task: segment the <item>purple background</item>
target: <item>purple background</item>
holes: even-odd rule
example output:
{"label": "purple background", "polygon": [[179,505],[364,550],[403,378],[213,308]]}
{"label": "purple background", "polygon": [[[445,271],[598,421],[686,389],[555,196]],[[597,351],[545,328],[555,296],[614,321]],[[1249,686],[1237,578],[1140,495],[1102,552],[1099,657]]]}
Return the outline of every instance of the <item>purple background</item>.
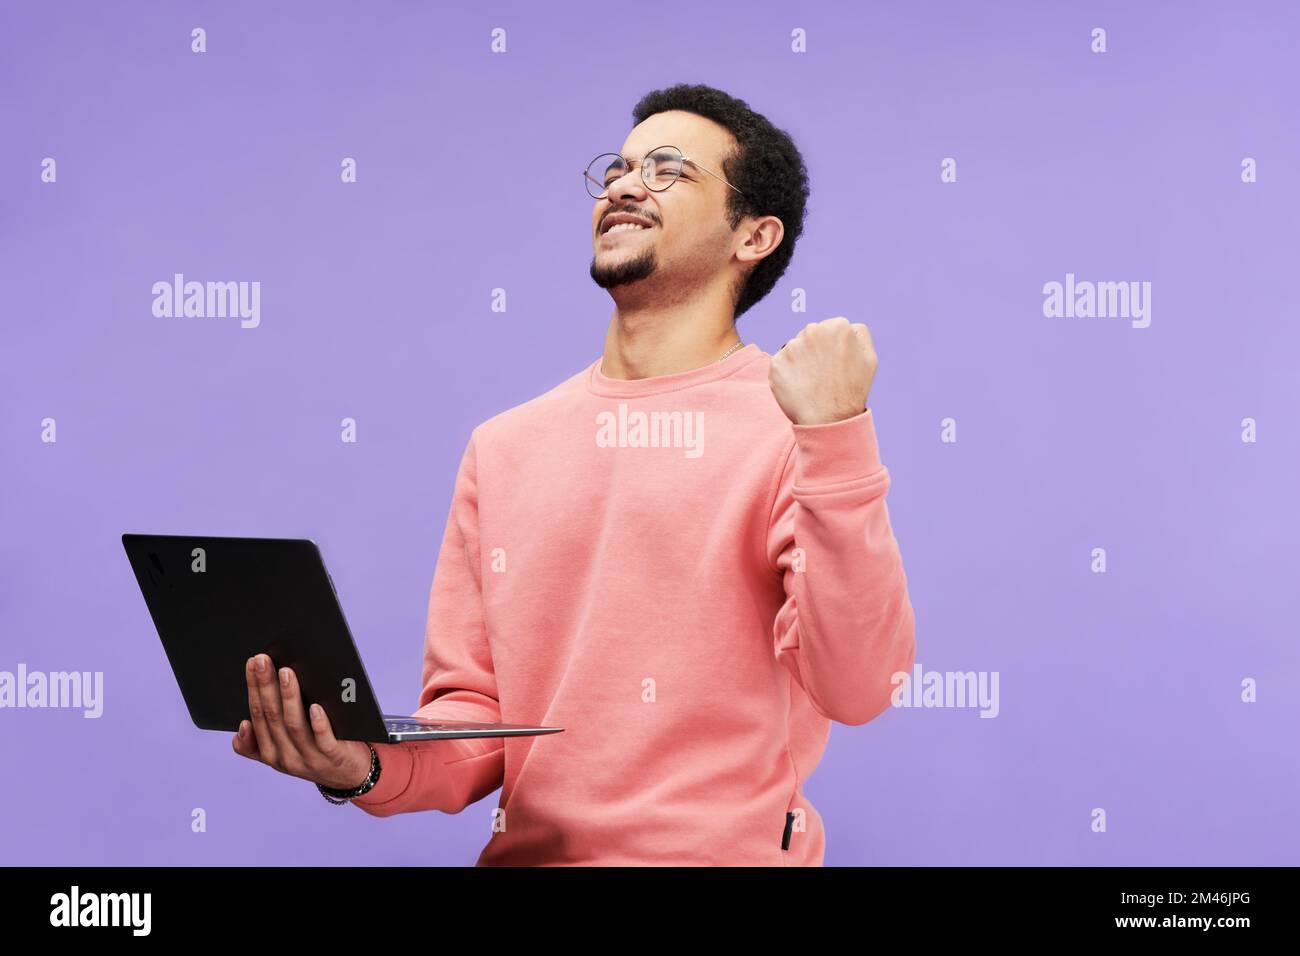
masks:
{"label": "purple background", "polygon": [[[18,864],[471,864],[488,838],[495,794],[455,817],[431,812],[378,820],[231,752],[230,735],[192,727],[118,539],[123,531],[314,537],[322,547],[381,700],[404,713],[417,705],[426,602],[458,459],[475,424],[548,389],[598,357],[613,303],[589,278],[591,205],[578,176],[590,156],[620,147],[639,95],[677,81],[712,83],[742,98],[793,134],[808,161],[813,191],[807,229],[783,282],[737,326],[770,354],[808,322],[843,314],[869,324],[882,361],[872,397],[926,670],[999,671],[1001,716],[982,720],[974,710],[893,710],[861,728],[838,725],[806,792],[827,820],[827,864],[1298,864],[1297,448],[1297,16],[1291,3],[748,4],[647,7],[209,2],[7,4],[0,15],[0,250],[4,311],[0,384],[0,669],[104,671],[105,715],[89,721],[77,710],[0,710],[0,861]],[[261,281],[263,320],[153,318],[151,284],[180,270],[190,279]],[[1152,281],[1152,321],[1044,318],[1041,287],[1069,271],[1083,279]],[[338,441],[342,417],[358,419],[359,443]],[[342,157],[358,159],[359,182],[339,183]],[[1107,28],[1109,53],[1090,53],[1092,27]],[[489,53],[491,28],[508,30],[508,53]],[[1091,548],[1107,548],[1109,573],[1090,572]],[[939,162],[957,158],[958,183],[939,183]],[[1242,157],[1257,158],[1259,183],[1240,182]],[[58,184],[39,182],[43,157],[58,160]],[[39,441],[43,417],[58,419],[58,444]],[[190,53],[192,27],[207,28],[208,53]],[[808,53],[789,52],[792,28],[808,30]],[[1258,444],[1240,442],[1241,419],[1258,420]],[[1107,809],[1108,833],[1090,832],[1091,808]],[[1258,703],[1240,702],[1242,678],[1258,680]],[[208,832],[190,832],[191,808],[206,808]],[[938,440],[947,416],[958,419],[958,444]],[[790,312],[792,289],[807,290],[808,313]],[[489,309],[495,287],[507,289],[508,312]]]}

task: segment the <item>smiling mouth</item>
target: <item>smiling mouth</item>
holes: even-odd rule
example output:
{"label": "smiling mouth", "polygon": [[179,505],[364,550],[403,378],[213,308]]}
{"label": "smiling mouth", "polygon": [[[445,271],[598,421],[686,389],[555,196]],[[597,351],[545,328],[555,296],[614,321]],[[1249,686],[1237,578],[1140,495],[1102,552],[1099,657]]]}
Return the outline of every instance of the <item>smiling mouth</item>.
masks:
{"label": "smiling mouth", "polygon": [[639,226],[631,224],[617,224],[599,235],[602,241],[608,237],[646,232],[650,231],[653,227],[647,226]]}

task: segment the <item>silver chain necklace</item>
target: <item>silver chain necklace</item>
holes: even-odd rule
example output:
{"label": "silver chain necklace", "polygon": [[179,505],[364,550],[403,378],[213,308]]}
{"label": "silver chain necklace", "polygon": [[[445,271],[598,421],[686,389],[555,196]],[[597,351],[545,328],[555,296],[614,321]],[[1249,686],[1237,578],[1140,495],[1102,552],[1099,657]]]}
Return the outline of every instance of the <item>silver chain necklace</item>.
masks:
{"label": "silver chain necklace", "polygon": [[727,357],[739,348],[741,348],[745,343],[738,341],[722,355],[719,361],[725,360]]}

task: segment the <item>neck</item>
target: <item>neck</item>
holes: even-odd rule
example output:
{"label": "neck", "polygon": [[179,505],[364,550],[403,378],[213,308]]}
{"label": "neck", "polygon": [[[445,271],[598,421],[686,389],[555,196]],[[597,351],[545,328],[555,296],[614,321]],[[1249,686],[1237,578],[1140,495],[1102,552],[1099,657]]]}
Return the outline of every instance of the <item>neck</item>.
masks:
{"label": "neck", "polygon": [[696,369],[720,360],[725,352],[742,341],[728,315],[725,322],[700,323],[698,314],[675,321],[663,321],[663,316],[630,315],[617,309],[607,330],[601,370],[606,377],[620,379],[638,379],[671,374]]}

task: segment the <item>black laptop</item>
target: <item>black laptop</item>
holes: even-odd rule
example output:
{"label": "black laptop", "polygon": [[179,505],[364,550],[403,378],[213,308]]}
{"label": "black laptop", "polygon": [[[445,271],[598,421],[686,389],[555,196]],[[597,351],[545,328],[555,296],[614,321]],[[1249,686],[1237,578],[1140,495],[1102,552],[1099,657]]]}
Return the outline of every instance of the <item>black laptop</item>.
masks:
{"label": "black laptop", "polygon": [[299,681],[304,707],[317,702],[324,708],[336,738],[380,742],[453,738],[539,735],[560,732],[564,728],[495,723],[438,721],[383,713],[375,696],[318,547],[311,539],[291,539],[126,533],[121,539],[185,702],[197,728],[234,732],[249,715],[245,662],[257,653],[267,653],[276,667],[289,666]]}

